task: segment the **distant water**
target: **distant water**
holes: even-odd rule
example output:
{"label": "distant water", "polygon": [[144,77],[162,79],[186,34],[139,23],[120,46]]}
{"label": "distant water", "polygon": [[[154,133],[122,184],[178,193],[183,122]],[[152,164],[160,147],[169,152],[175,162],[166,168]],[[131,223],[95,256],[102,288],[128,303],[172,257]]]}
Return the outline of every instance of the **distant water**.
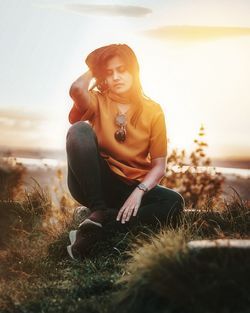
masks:
{"label": "distant water", "polygon": [[[29,168],[33,168],[34,169],[38,167],[40,168],[49,167],[62,167],[66,166],[66,161],[48,158],[37,159],[35,158],[29,158],[15,157],[17,158],[13,158],[13,162],[21,163]],[[202,172],[206,170],[206,171],[211,172],[211,174],[215,172],[221,172],[222,174],[229,175],[238,175],[245,178],[249,178],[250,176],[250,169],[231,168],[225,167],[215,167],[209,166],[211,167],[197,167],[197,170],[193,167],[191,167],[194,172]],[[172,169],[176,172],[185,172],[189,166],[183,166],[182,170],[178,166],[174,166]],[[2,159],[10,159],[5,157]]]}
{"label": "distant water", "polygon": [[[210,166],[206,167],[201,167],[201,166],[196,169],[193,167],[191,167],[194,172],[200,172],[207,171],[211,173],[211,174],[215,172],[219,172],[226,175],[238,175],[244,178],[250,178],[250,170],[248,169],[235,168],[223,167],[219,167],[213,166],[215,167]],[[189,166],[183,166],[183,168],[181,169],[177,166],[172,168],[176,172],[185,172]]]}
{"label": "distant water", "polygon": [[[65,166],[66,165],[66,161],[59,160],[55,159],[45,158],[37,159],[39,158],[28,158],[16,157],[15,159],[17,163],[21,163],[25,166],[30,167],[42,167],[46,166],[53,167]],[[5,159],[4,157],[3,159]],[[6,159],[8,159],[7,157]]]}

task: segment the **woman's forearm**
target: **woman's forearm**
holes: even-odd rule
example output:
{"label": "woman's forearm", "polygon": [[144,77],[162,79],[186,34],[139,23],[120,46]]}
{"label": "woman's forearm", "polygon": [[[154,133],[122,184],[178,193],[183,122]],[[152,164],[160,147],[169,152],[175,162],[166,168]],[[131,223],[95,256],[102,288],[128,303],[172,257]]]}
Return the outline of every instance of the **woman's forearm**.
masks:
{"label": "woman's forearm", "polygon": [[162,170],[162,166],[155,165],[150,171],[149,171],[145,177],[142,182],[144,184],[148,187],[148,190],[150,190],[157,185],[162,178],[163,178],[165,171]]}
{"label": "woman's forearm", "polygon": [[77,94],[83,92],[87,92],[89,87],[90,81],[92,80],[93,76],[92,72],[89,70],[83,74],[74,81],[70,88],[69,94],[73,99],[74,100],[73,96],[74,97]]}
{"label": "woman's forearm", "polygon": [[[74,102],[74,106],[73,109],[75,108],[78,112],[83,113],[89,108],[91,104],[90,101],[90,97],[88,89],[89,88],[89,84],[91,80],[93,77],[92,72],[89,70],[82,75],[71,85],[69,93]],[[71,112],[70,115],[69,119],[73,121],[71,117],[73,115],[77,115]]]}

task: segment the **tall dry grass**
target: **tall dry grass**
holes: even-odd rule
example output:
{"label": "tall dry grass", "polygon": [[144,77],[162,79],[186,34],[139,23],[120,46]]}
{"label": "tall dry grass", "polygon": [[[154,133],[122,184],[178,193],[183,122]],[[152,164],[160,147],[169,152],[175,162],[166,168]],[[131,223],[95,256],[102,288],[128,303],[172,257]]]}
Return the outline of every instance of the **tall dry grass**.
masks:
{"label": "tall dry grass", "polygon": [[[66,234],[72,226],[72,213],[76,204],[66,192],[61,193],[59,206],[55,206],[52,202],[48,189],[43,189],[35,179],[29,191],[24,188],[19,188],[20,184],[19,167],[13,166],[13,170],[18,178],[15,185],[13,180],[8,186],[8,191],[0,200],[0,228],[1,232],[0,241],[0,310],[13,309],[15,305],[39,295],[38,287],[46,286],[48,278],[48,271],[52,270],[54,271],[59,257],[63,255],[66,256],[66,249],[59,250],[57,254],[55,249],[53,251],[55,255],[51,255],[51,247],[64,239],[64,247],[66,243]],[[12,194],[12,199],[8,198]],[[14,173],[11,177],[15,177]]]}

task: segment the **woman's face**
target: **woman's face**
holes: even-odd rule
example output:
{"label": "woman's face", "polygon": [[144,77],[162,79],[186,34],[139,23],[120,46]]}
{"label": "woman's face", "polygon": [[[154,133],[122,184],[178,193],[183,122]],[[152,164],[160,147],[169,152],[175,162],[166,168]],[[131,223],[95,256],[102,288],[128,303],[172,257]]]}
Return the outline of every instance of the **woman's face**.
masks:
{"label": "woman's face", "polygon": [[126,68],[125,64],[119,56],[115,56],[108,60],[108,61],[106,65],[106,79],[109,89],[113,92],[120,95],[127,95],[129,92],[132,86],[133,82],[133,77],[130,73]]}

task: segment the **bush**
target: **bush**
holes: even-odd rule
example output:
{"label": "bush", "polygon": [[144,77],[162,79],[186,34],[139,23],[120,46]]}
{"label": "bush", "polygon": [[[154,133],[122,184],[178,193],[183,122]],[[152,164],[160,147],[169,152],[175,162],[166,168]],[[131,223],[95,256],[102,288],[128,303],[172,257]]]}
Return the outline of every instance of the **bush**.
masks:
{"label": "bush", "polygon": [[[185,165],[186,155],[185,149],[178,153],[177,149],[173,149],[172,153],[167,159],[167,167],[165,175],[160,183],[162,185],[180,192],[184,198],[187,206],[193,207],[199,206],[210,200],[210,206],[212,207],[218,200],[222,191],[222,185],[225,179],[223,175],[215,170],[207,169],[199,172],[198,167],[206,167],[211,164],[211,160],[207,158],[204,149],[208,145],[200,138],[204,136],[204,127],[201,125],[199,133],[199,140],[195,139],[194,141],[197,147],[189,156],[189,166]],[[173,167],[178,167],[179,171],[174,171]],[[187,170],[183,168],[187,166]]]}
{"label": "bush", "polygon": [[20,191],[22,186],[21,185],[23,177],[26,171],[25,167],[21,164],[17,162],[15,158],[1,158],[0,161],[0,199],[4,200],[13,199]]}

